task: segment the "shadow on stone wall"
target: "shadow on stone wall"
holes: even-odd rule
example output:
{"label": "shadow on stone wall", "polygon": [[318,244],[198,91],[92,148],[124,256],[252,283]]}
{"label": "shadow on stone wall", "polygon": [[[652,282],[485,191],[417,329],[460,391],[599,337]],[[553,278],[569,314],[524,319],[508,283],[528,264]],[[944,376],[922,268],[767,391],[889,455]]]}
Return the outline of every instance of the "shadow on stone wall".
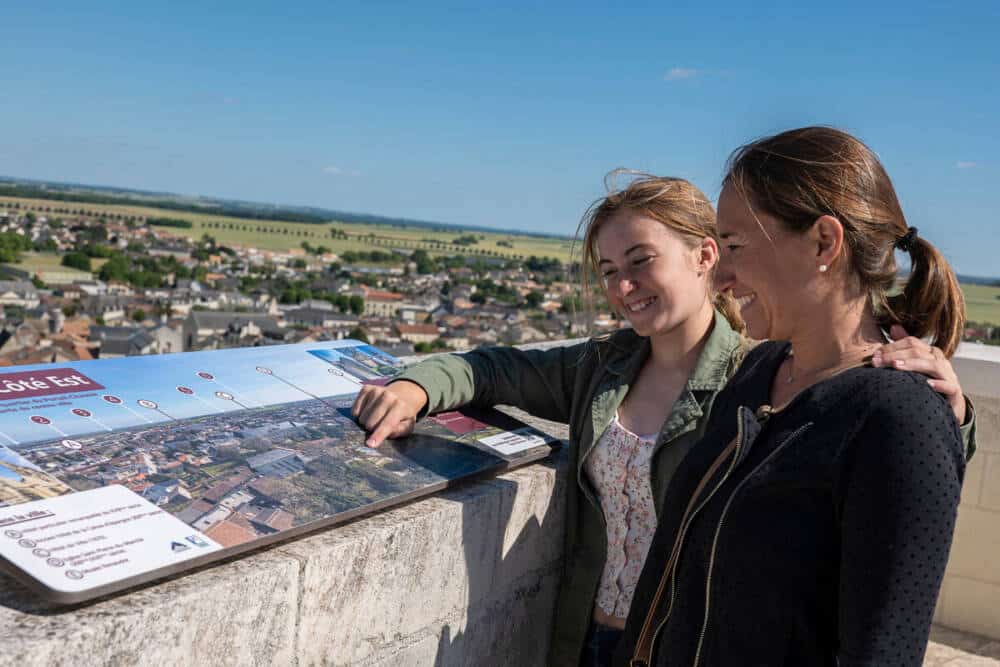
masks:
{"label": "shadow on stone wall", "polygon": [[[442,626],[434,667],[450,667],[462,665],[545,665],[561,569],[561,555],[564,533],[565,482],[555,458],[563,455],[558,453],[534,465],[553,478],[549,484],[540,484],[535,477],[532,489],[518,488],[518,483],[501,477],[486,482],[502,500],[496,508],[476,508],[474,500],[463,507],[463,542],[469,582],[467,615],[464,629],[453,629],[450,623]],[[483,521],[489,521],[497,527],[494,539],[484,530]]]}

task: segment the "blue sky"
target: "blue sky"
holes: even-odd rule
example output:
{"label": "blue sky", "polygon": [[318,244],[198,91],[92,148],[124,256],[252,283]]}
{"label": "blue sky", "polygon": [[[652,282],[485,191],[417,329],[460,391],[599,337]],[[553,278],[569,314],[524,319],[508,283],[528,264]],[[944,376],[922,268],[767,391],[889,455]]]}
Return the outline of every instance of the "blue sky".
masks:
{"label": "blue sky", "polygon": [[5,8],[0,60],[0,174],[335,208],[456,223],[571,234],[587,205],[602,193],[602,175],[619,166],[690,178],[714,199],[729,151],[756,136],[806,124],[833,124],[858,134],[881,155],[899,190],[908,218],[966,274],[997,275],[998,223],[989,197],[1000,174],[1000,46],[1000,3],[835,3],[818,8],[809,3],[632,3],[617,9],[610,3],[534,4],[302,3],[28,3]]}

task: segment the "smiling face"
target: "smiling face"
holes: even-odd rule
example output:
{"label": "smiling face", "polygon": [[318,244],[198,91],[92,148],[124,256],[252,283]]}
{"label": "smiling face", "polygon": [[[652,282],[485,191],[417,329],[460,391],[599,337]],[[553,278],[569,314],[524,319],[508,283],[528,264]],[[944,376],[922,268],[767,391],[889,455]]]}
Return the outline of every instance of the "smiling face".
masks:
{"label": "smiling face", "polygon": [[800,325],[808,319],[809,306],[817,294],[815,282],[816,263],[809,235],[788,230],[773,217],[752,211],[745,199],[728,183],[719,195],[717,224],[721,242],[719,266],[715,280],[716,290],[731,292],[739,303],[748,334],[755,339],[789,340]]}
{"label": "smiling face", "polygon": [[[671,332],[697,314],[706,305],[709,275],[717,254],[714,241],[706,238],[699,247],[692,248],[677,234],[660,222],[637,212],[625,209],[615,214],[603,224],[596,236],[600,273],[608,302],[620,315],[629,320],[638,335],[652,336]],[[706,252],[705,243],[710,246]]]}

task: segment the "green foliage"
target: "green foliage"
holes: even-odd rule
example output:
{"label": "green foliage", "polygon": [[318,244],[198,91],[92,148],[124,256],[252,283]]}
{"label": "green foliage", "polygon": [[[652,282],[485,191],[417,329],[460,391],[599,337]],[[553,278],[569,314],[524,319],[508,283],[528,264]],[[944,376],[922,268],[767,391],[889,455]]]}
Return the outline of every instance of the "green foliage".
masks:
{"label": "green foliage", "polygon": [[108,246],[100,244],[87,244],[82,250],[88,257],[97,258],[109,258],[114,252],[112,248]]}
{"label": "green foliage", "polygon": [[43,280],[42,280],[36,275],[32,277],[31,281],[33,285],[36,289],[45,289],[46,285]]}
{"label": "green foliage", "polygon": [[450,349],[447,343],[443,338],[438,338],[429,343],[420,342],[415,344],[414,347],[415,352],[421,354]]}
{"label": "green foliage", "polygon": [[132,312],[131,317],[133,321],[137,322],[141,322],[145,320],[148,314],[142,308],[137,308]]}
{"label": "green foliage", "polygon": [[147,224],[154,226],[169,227],[186,229],[190,229],[193,227],[193,223],[189,220],[164,217],[153,217],[146,220]]}
{"label": "green foliage", "polygon": [[363,328],[359,327],[354,327],[348,334],[348,338],[360,341],[366,343],[370,343],[366,332]]}
{"label": "green foliage", "polygon": [[487,278],[479,280],[475,284],[477,289],[470,299],[477,303],[485,303],[487,299],[492,299],[502,303],[511,304],[516,304],[519,300],[519,295],[513,288],[506,284],[502,283],[496,283],[492,279]]}
{"label": "green foliage", "polygon": [[88,272],[91,271],[91,265],[90,258],[83,252],[74,251],[63,256],[61,263],[64,266]]}
{"label": "green foliage", "polygon": [[438,269],[438,264],[430,256],[426,250],[418,249],[413,252],[410,259],[416,263],[416,269],[418,274],[425,275],[435,273]]}
{"label": "green foliage", "polygon": [[32,249],[31,241],[26,237],[15,233],[7,232],[5,233],[0,233],[0,262],[8,262],[15,263],[21,260],[20,252]]}
{"label": "green foliage", "polygon": [[562,263],[557,259],[549,257],[537,257],[532,254],[524,263],[524,267],[530,271],[543,272],[556,272],[562,270]]}
{"label": "green foliage", "polygon": [[104,281],[116,281],[127,282],[130,269],[130,265],[126,257],[119,253],[114,253],[99,271],[99,278]]}
{"label": "green foliage", "polygon": [[353,264],[359,262],[382,263],[400,263],[403,259],[396,254],[374,250],[372,251],[347,251],[341,254],[342,261]]}
{"label": "green foliage", "polygon": [[279,297],[279,302],[285,304],[297,304],[304,300],[312,298],[312,292],[302,283],[296,283],[289,286],[282,291]]}
{"label": "green foliage", "polygon": [[544,299],[544,295],[540,292],[536,290],[533,290],[525,296],[525,301],[529,308],[536,308],[542,303]]}
{"label": "green foliage", "polygon": [[583,307],[582,298],[578,295],[572,295],[563,298],[561,302],[560,312],[568,314],[573,314],[583,312]]}
{"label": "green foliage", "polygon": [[479,239],[476,235],[472,234],[467,234],[456,238],[451,241],[453,245],[465,246],[469,246],[474,245],[479,243]]}
{"label": "green foliage", "polygon": [[348,296],[344,294],[326,293],[323,298],[336,307],[342,313],[347,313],[350,309],[350,300]]}
{"label": "green foliage", "polygon": [[359,316],[364,313],[364,301],[362,297],[358,295],[352,295],[349,299],[349,307],[352,314]]}

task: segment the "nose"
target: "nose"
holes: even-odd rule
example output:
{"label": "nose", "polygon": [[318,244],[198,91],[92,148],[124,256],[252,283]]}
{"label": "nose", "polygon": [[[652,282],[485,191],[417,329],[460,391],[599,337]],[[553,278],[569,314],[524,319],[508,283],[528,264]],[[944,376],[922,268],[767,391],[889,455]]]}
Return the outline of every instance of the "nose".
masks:
{"label": "nose", "polygon": [[713,280],[715,291],[722,293],[733,288],[735,284],[735,277],[732,272],[729,261],[723,256],[720,257]]}
{"label": "nose", "polygon": [[618,291],[623,298],[635,290],[637,286],[634,280],[624,278],[618,281]]}

